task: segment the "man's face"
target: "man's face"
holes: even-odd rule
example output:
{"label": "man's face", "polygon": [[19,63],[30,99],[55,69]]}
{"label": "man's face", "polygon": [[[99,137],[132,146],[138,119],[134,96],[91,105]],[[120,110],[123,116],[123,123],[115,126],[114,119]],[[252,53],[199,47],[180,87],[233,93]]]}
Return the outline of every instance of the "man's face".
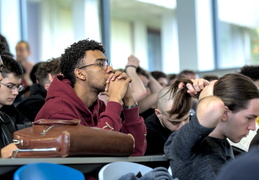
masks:
{"label": "man's face", "polygon": [[98,65],[104,63],[104,61],[108,61],[104,54],[101,51],[97,50],[93,50],[95,51],[89,50],[91,51],[87,51],[81,67],[86,66],[84,65],[97,64],[95,65],[88,66],[84,68],[81,68],[80,70],[86,78],[86,85],[87,87],[91,87],[91,89],[93,89],[98,93],[105,91],[106,82],[110,74],[114,71],[112,67],[110,66],[107,67],[107,69]]}
{"label": "man's face", "polygon": [[17,88],[15,87],[12,89],[9,88],[5,85],[12,86],[16,86],[21,84],[21,78],[16,77],[13,73],[8,73],[6,77],[2,79],[1,83],[0,92],[0,104],[1,106],[6,105],[12,105],[15,99],[18,94],[19,93]]}
{"label": "man's face", "polygon": [[180,119],[176,119],[177,115],[174,115],[170,117],[169,118],[169,114],[166,112],[169,111],[172,105],[173,101],[174,100],[170,100],[171,101],[167,102],[167,105],[163,111],[159,109],[156,109],[155,111],[156,115],[159,119],[162,125],[166,128],[173,132],[179,129],[184,125],[189,122],[190,118],[190,113],[189,113],[185,115],[181,118]]}
{"label": "man's face", "polygon": [[228,116],[228,119],[225,124],[223,132],[225,137],[229,138],[232,142],[237,143],[244,137],[246,137],[249,133],[250,130],[255,130],[256,128],[255,120],[259,115],[259,99],[253,99],[249,101],[249,103],[247,109],[242,110],[235,113],[230,112]]}
{"label": "man's face", "polygon": [[26,44],[22,42],[20,43],[18,43],[16,47],[16,57],[17,61],[22,62],[26,60],[27,60],[30,55],[30,52],[27,48]]}
{"label": "man's face", "polygon": [[175,115],[171,117],[169,117],[168,113],[162,113],[161,116],[161,120],[164,126],[168,129],[173,132],[174,131],[178,130],[179,129],[184,125],[189,122],[190,118],[190,116],[191,115],[187,114],[183,117],[180,119],[175,119],[176,115]]}

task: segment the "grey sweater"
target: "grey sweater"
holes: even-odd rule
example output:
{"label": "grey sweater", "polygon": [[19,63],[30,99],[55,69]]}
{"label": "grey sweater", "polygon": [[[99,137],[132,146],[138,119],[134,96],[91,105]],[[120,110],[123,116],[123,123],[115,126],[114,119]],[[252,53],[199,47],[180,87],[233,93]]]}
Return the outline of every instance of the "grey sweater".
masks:
{"label": "grey sweater", "polygon": [[213,128],[206,128],[200,125],[195,114],[189,123],[188,123],[176,132],[172,133],[165,144],[164,151],[166,156],[170,161],[170,165],[172,169],[173,175],[181,180],[210,180],[215,179],[216,175],[220,169],[222,165],[228,161],[229,159],[233,159],[234,157],[232,149],[230,145],[226,139],[221,139],[213,138],[208,136],[213,130]]}

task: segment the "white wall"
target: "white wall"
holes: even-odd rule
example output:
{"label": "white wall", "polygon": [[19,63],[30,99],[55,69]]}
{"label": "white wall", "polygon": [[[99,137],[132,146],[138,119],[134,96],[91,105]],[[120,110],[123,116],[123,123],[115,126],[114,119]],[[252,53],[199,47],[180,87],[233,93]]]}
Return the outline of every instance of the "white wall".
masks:
{"label": "white wall", "polygon": [[111,59],[112,65],[114,69],[123,68],[124,68],[127,62],[127,58],[132,54],[133,50],[132,28],[132,24],[128,21],[125,21],[117,19],[112,19],[111,22]]}
{"label": "white wall", "polygon": [[15,47],[18,41],[21,40],[20,18],[19,0],[0,0],[0,18],[1,26],[0,33],[7,39],[11,53],[14,55],[15,55]]}
{"label": "white wall", "polygon": [[64,51],[64,49],[74,42],[73,32],[72,19],[72,14],[71,9],[60,6],[59,5],[57,1],[48,0],[44,0],[43,2],[42,0],[42,10],[41,23],[42,21],[41,30],[41,36],[42,34],[41,43],[41,56],[39,60],[44,61],[53,57],[57,57],[61,55]]}
{"label": "white wall", "polygon": [[142,21],[137,20],[133,22],[133,27],[132,32],[133,30],[133,53],[140,61],[140,66],[145,69],[148,69],[148,46],[147,41],[148,43],[147,36],[147,28],[144,22]]}
{"label": "white wall", "polygon": [[162,54],[162,67],[163,67],[162,71],[169,74],[170,73],[178,73],[180,69],[179,55],[178,42],[178,38],[177,21],[176,17],[175,12],[166,12],[168,13],[164,13],[162,19],[161,36],[162,46],[161,44]]}

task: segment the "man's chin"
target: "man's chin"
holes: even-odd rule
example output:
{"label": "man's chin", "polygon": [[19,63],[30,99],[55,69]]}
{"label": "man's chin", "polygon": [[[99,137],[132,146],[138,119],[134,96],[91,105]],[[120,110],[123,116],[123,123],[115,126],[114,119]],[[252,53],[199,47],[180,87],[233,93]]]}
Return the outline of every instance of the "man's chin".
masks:
{"label": "man's chin", "polygon": [[243,139],[241,138],[240,139],[230,140],[234,143],[238,143]]}

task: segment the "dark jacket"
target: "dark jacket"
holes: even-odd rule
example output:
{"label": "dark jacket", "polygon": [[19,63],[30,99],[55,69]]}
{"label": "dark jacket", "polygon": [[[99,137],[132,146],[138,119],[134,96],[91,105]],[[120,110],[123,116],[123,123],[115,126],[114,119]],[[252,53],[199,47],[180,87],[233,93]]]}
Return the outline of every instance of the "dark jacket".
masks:
{"label": "dark jacket", "polygon": [[12,120],[16,127],[16,129],[22,129],[26,127],[31,126],[31,122],[22,114],[21,113],[18,109],[13,106],[15,105],[6,106],[5,104],[1,109],[1,111],[8,115]]}
{"label": "dark jacket", "polygon": [[37,114],[43,105],[44,105],[47,92],[43,86],[39,84],[33,84],[30,88],[30,95],[21,102],[18,104],[17,109],[25,116],[31,121],[33,122]]}
{"label": "dark jacket", "polygon": [[208,136],[213,130],[213,128],[207,128],[200,125],[197,118],[195,114],[190,122],[185,125],[177,131],[171,134],[166,143],[164,151],[167,158],[170,159],[170,163],[172,170],[173,175],[181,180],[210,180],[215,179],[216,175],[219,171],[223,164],[224,164],[229,160],[235,158],[231,147],[227,139],[223,139],[213,138]]}
{"label": "dark jacket", "polygon": [[0,150],[4,147],[11,143],[12,143],[13,138],[13,134],[17,129],[12,119],[5,113],[1,111],[0,112]]}
{"label": "dark jacket", "polygon": [[153,114],[146,119],[144,120],[147,128],[147,148],[145,154],[146,155],[164,154],[164,145],[166,141],[172,132],[166,128],[162,126],[158,118],[154,112]]}

